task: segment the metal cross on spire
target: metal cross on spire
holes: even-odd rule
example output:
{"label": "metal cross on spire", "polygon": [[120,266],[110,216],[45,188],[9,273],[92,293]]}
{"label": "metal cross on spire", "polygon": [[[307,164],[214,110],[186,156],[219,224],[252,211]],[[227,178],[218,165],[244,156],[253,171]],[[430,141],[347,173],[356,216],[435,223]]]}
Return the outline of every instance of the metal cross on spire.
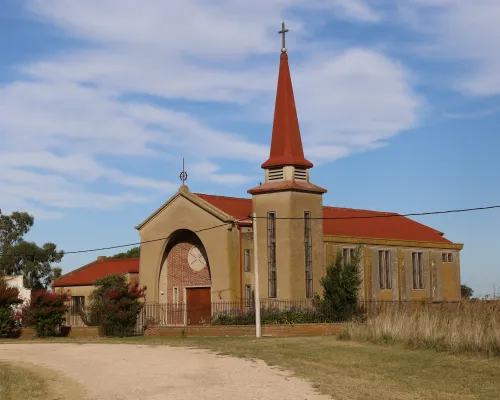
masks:
{"label": "metal cross on spire", "polygon": [[183,187],[185,184],[186,179],[187,181],[188,176],[187,172],[185,170],[184,162],[184,158],[183,156],[182,163],[182,171],[179,176],[179,177],[182,182]]}
{"label": "metal cross on spire", "polygon": [[278,33],[282,35],[282,47],[281,51],[282,53],[286,53],[287,51],[286,47],[285,36],[286,32],[288,32],[288,29],[285,29],[285,24],[286,23],[282,22],[282,30],[278,32]]}

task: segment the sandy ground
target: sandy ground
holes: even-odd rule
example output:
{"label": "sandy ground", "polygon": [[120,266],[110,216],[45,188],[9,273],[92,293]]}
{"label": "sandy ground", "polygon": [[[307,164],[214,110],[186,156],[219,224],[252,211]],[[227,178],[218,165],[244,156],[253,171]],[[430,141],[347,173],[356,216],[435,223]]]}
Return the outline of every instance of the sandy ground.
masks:
{"label": "sandy ground", "polygon": [[0,359],[33,363],[60,372],[67,377],[73,379],[85,388],[87,399],[125,400],[132,399],[145,400],[190,399],[226,399],[231,398],[239,400],[324,400],[330,397],[317,394],[309,384],[286,373],[270,367],[261,361],[251,361],[224,356],[219,356],[204,350],[189,349],[163,346],[116,344],[0,344]]}

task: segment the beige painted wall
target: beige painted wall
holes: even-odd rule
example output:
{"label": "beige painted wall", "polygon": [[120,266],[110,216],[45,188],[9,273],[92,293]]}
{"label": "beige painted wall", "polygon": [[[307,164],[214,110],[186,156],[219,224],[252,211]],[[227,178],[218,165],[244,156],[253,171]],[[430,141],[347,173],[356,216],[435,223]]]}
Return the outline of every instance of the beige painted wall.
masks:
{"label": "beige painted wall", "polygon": [[[254,212],[259,216],[263,216],[272,211],[276,212],[276,253],[277,275],[277,297],[281,299],[305,299],[305,264],[304,241],[304,219],[283,220],[278,218],[295,217],[299,215],[303,215],[304,211],[310,211],[313,218],[322,218],[322,198],[321,194],[290,191],[284,191],[253,195],[252,200]],[[312,219],[312,237],[313,291],[318,291],[320,279],[324,268],[322,219]],[[266,218],[257,220],[260,292],[262,298],[267,298],[269,293],[268,286],[267,224]]]}
{"label": "beige painted wall", "polygon": [[84,296],[85,298],[85,303],[87,306],[88,302],[88,297],[93,290],[94,290],[94,286],[90,285],[86,286],[75,286],[59,287],[55,287],[54,290],[57,293],[66,293],[70,296]]}
{"label": "beige painted wall", "polygon": [[[421,300],[444,301],[460,301],[460,272],[459,245],[453,245],[458,248],[440,247],[436,243],[434,248],[413,247],[401,245],[380,245],[376,244],[363,244],[363,258],[360,266],[363,282],[360,298],[370,301],[392,301],[397,300],[406,301]],[[391,255],[392,289],[380,289],[378,263],[378,254],[379,250],[389,250]],[[413,289],[412,252],[422,252],[424,263],[424,289]],[[357,247],[359,243],[350,243],[346,241],[340,243],[332,242],[330,237],[325,243],[326,264],[333,262],[338,249]],[[442,252],[453,254],[454,263],[442,263]],[[355,237],[352,242],[358,241]]]}
{"label": "beige painted wall", "polygon": [[[165,251],[170,236],[176,231],[182,229],[187,229],[194,232],[224,223],[220,216],[217,216],[200,206],[200,200],[191,200],[192,196],[186,187],[176,195],[148,221],[144,225],[139,227],[141,242],[155,241],[141,244],[141,254],[139,280],[141,285],[146,285],[148,301],[159,301],[158,284],[161,266],[166,256]],[[216,228],[197,233],[207,253],[212,283],[212,301],[236,299],[235,290],[239,289],[239,276],[238,233],[236,228],[229,232],[226,226]],[[201,205],[206,206],[202,200]]]}

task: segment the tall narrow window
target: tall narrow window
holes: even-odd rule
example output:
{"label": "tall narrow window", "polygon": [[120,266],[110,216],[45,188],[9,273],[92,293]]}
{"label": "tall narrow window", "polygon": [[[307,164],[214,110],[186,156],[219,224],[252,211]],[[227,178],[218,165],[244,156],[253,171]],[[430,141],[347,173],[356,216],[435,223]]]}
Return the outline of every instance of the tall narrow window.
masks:
{"label": "tall narrow window", "polygon": [[72,312],[80,312],[84,310],[85,304],[85,297],[83,296],[72,296]]}
{"label": "tall narrow window", "polygon": [[245,305],[248,309],[249,308],[252,306],[252,292],[251,285],[247,285],[249,284],[245,285]]}
{"label": "tall narrow window", "polygon": [[342,259],[344,264],[349,264],[355,260],[356,254],[356,249],[352,248],[343,248],[342,251]]}
{"label": "tall narrow window", "polygon": [[179,302],[179,291],[177,287],[174,287],[173,290],[173,304],[177,305]]}
{"label": "tall narrow window", "polygon": [[313,288],[312,265],[312,240],[311,217],[311,213],[307,210],[304,214],[304,237],[305,259],[305,276],[306,294],[306,298],[311,298],[313,295]]}
{"label": "tall narrow window", "polygon": [[379,275],[380,289],[392,289],[392,279],[391,258],[391,254],[390,250],[380,250],[379,253]]}
{"label": "tall narrow window", "polygon": [[251,253],[250,249],[245,249],[244,252],[244,271],[246,272],[250,272],[251,266]]}
{"label": "tall narrow window", "polygon": [[275,212],[268,212],[267,219],[267,233],[268,255],[268,298],[277,298],[277,281],[276,258],[276,216]]}
{"label": "tall narrow window", "polygon": [[413,278],[413,289],[424,289],[424,260],[422,252],[413,252],[412,255]]}
{"label": "tall narrow window", "polygon": [[347,248],[343,248],[342,253],[342,260],[344,264],[348,264],[349,262],[349,249]]}

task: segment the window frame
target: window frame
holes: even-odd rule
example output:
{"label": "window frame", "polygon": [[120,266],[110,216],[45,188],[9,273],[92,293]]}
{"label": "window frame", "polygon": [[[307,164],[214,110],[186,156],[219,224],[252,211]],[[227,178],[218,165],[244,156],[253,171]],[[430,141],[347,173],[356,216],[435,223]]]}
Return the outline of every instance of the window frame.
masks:
{"label": "window frame", "polygon": [[251,249],[244,249],[243,260],[244,268],[244,272],[250,272],[251,270]]}
{"label": "window frame", "polygon": [[305,260],[305,284],[306,298],[312,298],[314,294],[313,289],[313,280],[312,251],[312,216],[310,211],[304,211],[304,254]]}
{"label": "window frame", "polygon": [[391,250],[384,249],[378,251],[379,272],[379,286],[380,290],[392,290],[393,287],[392,282],[392,254]]}
{"label": "window frame", "polygon": [[344,264],[348,264],[352,262],[352,261],[356,256],[356,249],[351,247],[346,247],[342,248],[342,260]]}
{"label": "window frame", "polygon": [[252,304],[252,285],[250,284],[245,284],[244,289],[244,295],[245,307],[250,308],[251,308]]}
{"label": "window frame", "polygon": [[424,252],[412,252],[412,264],[413,290],[425,290],[425,269]]}
{"label": "window frame", "polygon": [[74,313],[81,312],[85,310],[85,296],[71,296],[71,302],[72,300],[71,307],[71,311]]}
{"label": "window frame", "polygon": [[276,211],[269,211],[267,214],[267,230],[268,264],[268,298],[277,298],[277,276],[276,253]]}

